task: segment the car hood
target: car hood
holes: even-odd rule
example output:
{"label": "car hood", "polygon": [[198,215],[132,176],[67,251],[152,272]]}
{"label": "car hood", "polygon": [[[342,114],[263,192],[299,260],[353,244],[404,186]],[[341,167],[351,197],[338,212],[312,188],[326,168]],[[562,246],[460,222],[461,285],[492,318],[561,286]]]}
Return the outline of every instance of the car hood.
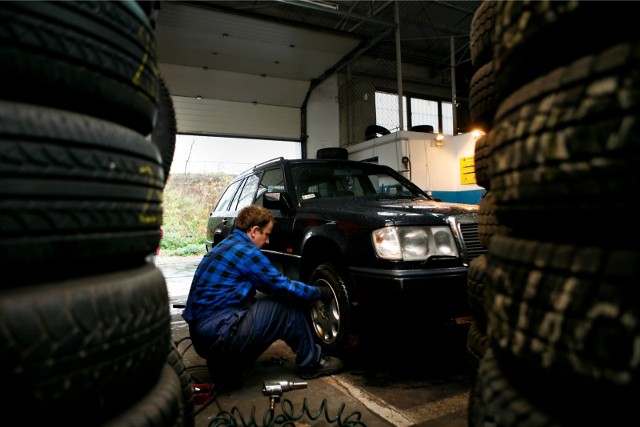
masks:
{"label": "car hood", "polygon": [[400,225],[435,224],[445,224],[450,217],[456,217],[459,222],[476,222],[479,206],[474,204],[467,204],[444,202],[420,199],[398,198],[356,198],[354,199],[318,199],[304,206],[305,210],[315,211],[323,216],[347,220],[353,218],[368,222]]}

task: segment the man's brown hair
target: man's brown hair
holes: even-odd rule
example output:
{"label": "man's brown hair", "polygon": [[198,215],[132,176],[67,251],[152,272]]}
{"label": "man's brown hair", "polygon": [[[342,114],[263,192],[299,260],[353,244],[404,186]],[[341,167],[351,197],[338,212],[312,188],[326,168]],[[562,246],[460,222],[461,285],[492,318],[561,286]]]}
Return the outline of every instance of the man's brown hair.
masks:
{"label": "man's brown hair", "polygon": [[235,225],[238,229],[247,232],[252,226],[257,226],[262,230],[269,222],[274,221],[274,217],[270,210],[258,205],[251,205],[242,209],[238,214]]}

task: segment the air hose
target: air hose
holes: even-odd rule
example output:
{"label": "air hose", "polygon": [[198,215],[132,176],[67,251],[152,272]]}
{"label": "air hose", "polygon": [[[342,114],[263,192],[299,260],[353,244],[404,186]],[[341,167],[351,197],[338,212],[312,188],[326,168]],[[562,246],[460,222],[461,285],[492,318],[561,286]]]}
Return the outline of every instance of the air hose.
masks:
{"label": "air hose", "polygon": [[361,419],[362,415],[359,411],[354,412],[343,418],[343,413],[346,405],[342,403],[336,415],[332,417],[329,412],[327,399],[323,399],[319,409],[316,413],[311,413],[306,396],[303,401],[301,410],[296,413],[293,403],[287,399],[282,399],[280,403],[281,413],[277,414],[269,410],[265,412],[262,420],[262,424],[258,424],[255,414],[255,406],[252,407],[251,414],[247,420],[238,408],[234,406],[230,411],[222,411],[210,420],[208,427],[236,427],[240,426],[245,427],[268,427],[280,425],[288,427],[292,427],[306,415],[309,420],[314,421],[323,416],[328,423],[346,427],[357,426],[367,427]]}

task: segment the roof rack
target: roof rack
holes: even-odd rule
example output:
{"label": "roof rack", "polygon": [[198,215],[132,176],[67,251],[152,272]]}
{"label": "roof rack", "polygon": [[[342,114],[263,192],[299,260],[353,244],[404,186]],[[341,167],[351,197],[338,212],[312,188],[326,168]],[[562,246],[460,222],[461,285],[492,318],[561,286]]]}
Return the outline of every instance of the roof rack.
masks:
{"label": "roof rack", "polygon": [[279,161],[283,161],[285,160],[284,157],[276,157],[278,158],[273,158],[260,163],[254,166],[253,169],[255,169],[263,165],[268,164],[272,162]]}

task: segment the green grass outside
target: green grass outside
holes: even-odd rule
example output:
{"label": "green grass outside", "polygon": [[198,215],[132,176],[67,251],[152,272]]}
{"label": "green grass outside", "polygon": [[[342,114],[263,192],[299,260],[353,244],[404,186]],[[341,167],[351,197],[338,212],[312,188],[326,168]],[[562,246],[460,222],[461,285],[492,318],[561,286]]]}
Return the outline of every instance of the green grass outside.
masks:
{"label": "green grass outside", "polygon": [[214,174],[171,174],[164,189],[163,202],[163,228],[164,235],[160,243],[160,256],[185,256],[205,254],[206,228],[209,214],[214,207],[225,188],[234,176],[220,173]]}

